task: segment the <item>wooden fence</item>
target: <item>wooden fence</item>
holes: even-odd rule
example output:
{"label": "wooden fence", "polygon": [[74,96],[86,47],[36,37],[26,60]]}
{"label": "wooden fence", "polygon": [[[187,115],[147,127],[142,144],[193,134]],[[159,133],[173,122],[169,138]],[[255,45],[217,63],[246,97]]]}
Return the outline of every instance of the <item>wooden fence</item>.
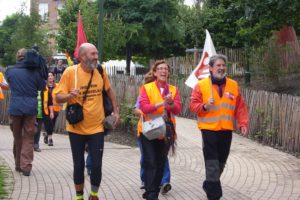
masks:
{"label": "wooden fence", "polygon": [[[243,96],[248,106],[249,114],[249,129],[251,138],[268,145],[276,147],[288,152],[298,154],[300,153],[300,98],[293,96],[263,91],[258,91],[247,89],[241,89]],[[134,104],[138,95],[138,90],[142,81],[142,77],[130,77],[122,75],[110,77],[111,82],[116,91],[118,102]],[[189,112],[189,100],[191,92],[191,89],[184,85],[184,80],[172,80],[171,82],[179,88],[182,99],[182,111],[180,116],[190,118],[195,118],[195,115]],[[6,96],[5,100],[0,102],[0,120],[1,124],[8,124],[8,115],[7,111],[9,99],[8,91],[5,95]],[[55,132],[61,133],[65,133],[65,115],[64,111],[61,111],[56,124]]]}

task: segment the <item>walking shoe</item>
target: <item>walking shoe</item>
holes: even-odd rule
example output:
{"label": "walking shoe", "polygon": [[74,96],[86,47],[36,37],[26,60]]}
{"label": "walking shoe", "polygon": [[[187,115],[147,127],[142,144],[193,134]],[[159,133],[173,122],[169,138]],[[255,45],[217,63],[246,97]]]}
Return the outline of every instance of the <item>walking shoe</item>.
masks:
{"label": "walking shoe", "polygon": [[89,199],[87,200],[98,200],[100,199],[96,196],[89,196]]}
{"label": "walking shoe", "polygon": [[49,139],[48,144],[48,146],[53,146],[53,140],[51,139]]}
{"label": "walking shoe", "polygon": [[48,144],[48,137],[45,133],[44,138],[44,143],[47,144]]}
{"label": "walking shoe", "polygon": [[140,188],[141,189],[145,189],[144,181],[143,183],[142,181]]}
{"label": "walking shoe", "polygon": [[22,174],[25,176],[30,176],[30,173],[32,172],[28,171],[23,171],[22,169]]}
{"label": "walking shoe", "polygon": [[22,171],[20,167],[15,167],[15,170],[18,172],[22,172]]}
{"label": "walking shoe", "polygon": [[39,152],[41,152],[41,149],[39,147],[35,147],[34,150],[34,151]]}
{"label": "walking shoe", "polygon": [[89,177],[91,174],[91,169],[87,168],[87,173]]}
{"label": "walking shoe", "polygon": [[172,187],[170,183],[164,183],[161,188],[161,194],[166,194],[170,191]]}

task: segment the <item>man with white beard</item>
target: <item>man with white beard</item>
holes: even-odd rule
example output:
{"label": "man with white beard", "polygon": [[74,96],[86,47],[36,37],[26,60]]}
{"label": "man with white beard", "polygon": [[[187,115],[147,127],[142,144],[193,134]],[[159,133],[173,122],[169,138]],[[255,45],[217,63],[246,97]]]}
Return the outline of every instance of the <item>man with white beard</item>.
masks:
{"label": "man with white beard", "polygon": [[113,108],[113,115],[115,118],[115,122],[114,126],[118,125],[120,118],[115,93],[112,88],[105,69],[103,69],[103,78],[97,69],[98,51],[94,45],[89,43],[83,43],[79,49],[79,64],[67,68],[63,74],[59,83],[56,94],[56,101],[59,103],[63,103],[67,102],[70,105],[80,104],[83,112],[83,119],[75,124],[68,123],[66,128],[68,132],[71,146],[74,170],[73,174],[77,200],[83,199],[84,183],[84,171],[85,163],[84,158],[85,146],[88,145],[88,149],[92,160],[91,174],[90,178],[91,186],[91,192],[88,200],[98,200],[98,191],[100,186],[102,174],[102,162],[104,143],[104,131],[103,122],[105,117],[104,113],[102,91],[104,89],[111,100]]}
{"label": "man with white beard", "polygon": [[211,57],[209,63],[210,77],[208,77],[199,81],[194,88],[191,96],[190,107],[190,111],[197,114],[197,124],[202,133],[203,147],[203,153],[205,162],[206,178],[203,184],[203,188],[209,200],[219,200],[222,196],[222,189],[220,179],[222,173],[229,155],[232,137],[232,132],[235,127],[235,120],[240,131],[243,136],[247,136],[248,118],[247,108],[241,95],[237,82],[227,77],[226,76],[227,68],[225,55],[218,54]]}

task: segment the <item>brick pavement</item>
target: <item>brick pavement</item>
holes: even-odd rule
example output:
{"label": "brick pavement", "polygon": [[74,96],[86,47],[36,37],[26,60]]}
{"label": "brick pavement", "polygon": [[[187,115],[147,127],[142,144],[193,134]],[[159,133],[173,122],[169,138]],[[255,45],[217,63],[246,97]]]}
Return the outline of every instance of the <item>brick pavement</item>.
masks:
{"label": "brick pavement", "polygon": [[[231,153],[229,157],[227,165],[222,176],[223,191],[224,195],[223,200],[247,200],[253,199],[257,200],[272,199],[284,200],[288,199],[293,200],[300,199],[300,160],[288,154],[257,143],[234,134]],[[11,199],[26,200],[65,200],[74,199],[74,190],[72,176],[72,162],[69,141],[67,135],[54,135],[55,147],[47,147],[41,140],[41,146],[42,152],[34,154],[33,170],[31,177],[24,177],[19,173],[14,171],[14,164],[12,150],[12,136],[8,126],[0,126],[0,155],[8,164],[11,169],[15,182]],[[206,199],[205,195],[201,188],[202,183],[204,176],[204,166],[201,147],[201,133],[197,130],[195,121],[181,118],[178,118],[178,126],[177,126],[179,137],[176,156],[170,158],[170,162],[172,175],[172,190],[165,196],[160,195],[160,200],[183,200]],[[143,191],[139,189],[140,184],[139,175],[139,149],[110,143],[105,143],[103,163],[103,176],[100,191],[100,199],[113,200],[136,200],[140,199]],[[85,189],[85,194],[88,194],[90,186],[87,183]],[[90,178],[86,175],[86,184]]]}

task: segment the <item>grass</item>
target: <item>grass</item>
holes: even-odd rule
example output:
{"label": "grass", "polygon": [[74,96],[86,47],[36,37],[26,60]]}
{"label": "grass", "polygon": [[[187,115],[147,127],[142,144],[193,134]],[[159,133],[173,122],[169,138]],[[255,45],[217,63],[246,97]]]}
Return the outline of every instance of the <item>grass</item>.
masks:
{"label": "grass", "polygon": [[0,160],[0,199],[9,199],[9,195],[11,191],[13,184],[10,177],[11,176],[11,172],[9,168]]}

